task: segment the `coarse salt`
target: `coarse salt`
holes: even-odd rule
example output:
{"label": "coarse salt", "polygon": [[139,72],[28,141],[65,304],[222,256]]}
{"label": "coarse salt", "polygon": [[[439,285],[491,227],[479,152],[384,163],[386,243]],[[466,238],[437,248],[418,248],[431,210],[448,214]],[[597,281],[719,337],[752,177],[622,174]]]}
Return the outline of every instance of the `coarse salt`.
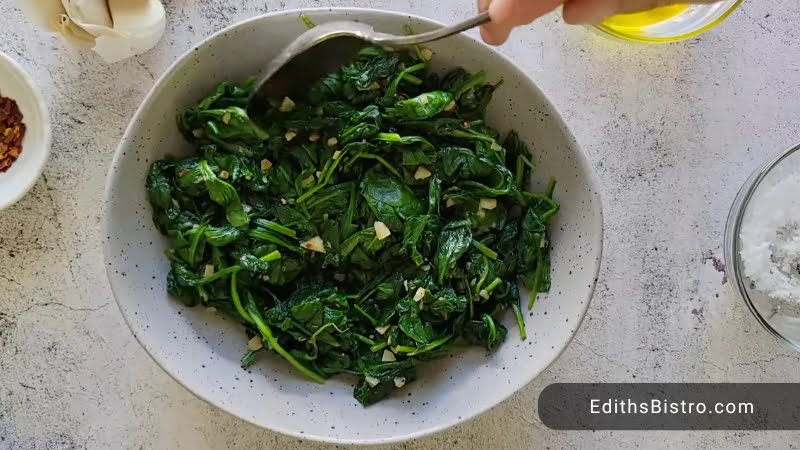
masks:
{"label": "coarse salt", "polygon": [[755,196],[750,200],[751,208],[744,217],[740,234],[741,248],[740,254],[744,267],[744,273],[755,285],[757,289],[773,298],[800,304],[800,198],[797,194],[800,190],[800,175],[793,175],[782,180],[773,186],[762,195]]}

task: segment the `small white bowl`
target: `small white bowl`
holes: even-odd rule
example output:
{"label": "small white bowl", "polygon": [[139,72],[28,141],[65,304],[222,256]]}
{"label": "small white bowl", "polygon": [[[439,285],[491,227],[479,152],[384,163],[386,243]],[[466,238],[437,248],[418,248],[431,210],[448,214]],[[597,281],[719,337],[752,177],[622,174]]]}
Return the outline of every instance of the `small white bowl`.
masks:
{"label": "small white bowl", "polygon": [[49,115],[46,105],[38,89],[31,78],[20,65],[5,54],[0,53],[0,95],[15,100],[22,114],[26,130],[22,145],[22,151],[16,161],[4,172],[0,173],[0,211],[17,202],[28,192],[38,179],[41,174],[50,152],[51,142],[51,131]]}

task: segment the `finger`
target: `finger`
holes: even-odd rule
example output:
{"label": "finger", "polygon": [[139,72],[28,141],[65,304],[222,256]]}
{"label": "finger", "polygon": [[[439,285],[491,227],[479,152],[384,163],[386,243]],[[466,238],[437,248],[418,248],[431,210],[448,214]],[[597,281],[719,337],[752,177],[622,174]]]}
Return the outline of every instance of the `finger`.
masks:
{"label": "finger", "polygon": [[481,0],[481,6],[489,2],[488,9],[492,21],[482,28],[482,36],[487,42],[496,45],[506,41],[513,27],[530,23],[547,13],[553,10],[563,2],[563,0],[495,0],[491,1]]}
{"label": "finger", "polygon": [[[513,25],[496,20],[494,18],[489,22],[481,27],[480,32],[482,38],[488,45],[499,45],[503,43],[507,40]],[[479,11],[482,12],[489,10],[492,0],[479,0]],[[495,5],[497,3],[505,2],[509,3],[514,0],[494,0]]]}
{"label": "finger", "polygon": [[505,43],[510,35],[511,28],[501,26],[497,24],[488,24],[481,27],[480,32],[481,37],[487,44],[496,46]]}
{"label": "finger", "polygon": [[562,14],[565,22],[569,24],[598,24],[610,16],[615,14],[620,5],[620,0],[568,0],[564,5]]}

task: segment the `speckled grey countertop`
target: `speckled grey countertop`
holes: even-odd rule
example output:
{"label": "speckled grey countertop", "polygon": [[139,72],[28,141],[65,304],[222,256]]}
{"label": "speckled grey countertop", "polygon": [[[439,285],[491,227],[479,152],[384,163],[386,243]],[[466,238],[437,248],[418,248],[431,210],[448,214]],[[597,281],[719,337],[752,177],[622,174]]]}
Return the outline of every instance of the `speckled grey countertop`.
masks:
{"label": "speckled grey countertop", "polygon": [[[543,387],[555,381],[800,381],[799,356],[763,331],[731,289],[722,273],[721,242],[727,211],[739,186],[760,161],[800,139],[800,32],[796,25],[800,4],[794,0],[748,1],[724,25],[699,38],[673,45],[645,46],[612,41],[579,27],[566,27],[554,14],[516,33],[502,51],[513,57],[533,78],[562,113],[594,165],[603,189],[606,235],[603,267],[596,295],[577,338],[558,361],[533,384],[482,417],[444,433],[402,446],[415,449],[462,448],[787,448],[797,444],[800,432],[563,432],[546,429],[537,419],[536,400]],[[166,0],[169,20],[167,35],[153,52],[113,66],[104,66],[94,54],[67,50],[58,38],[34,31],[10,0],[0,2],[0,48],[25,66],[43,89],[54,121],[54,150],[41,180],[24,200],[0,214],[0,449],[326,448],[257,429],[198,400],[170,378],[146,355],[124,324],[107,284],[100,244],[101,202],[107,167],[128,120],[156,78],[181,53],[209,33],[255,14],[303,6],[364,6],[412,12],[448,22],[473,13],[471,0],[319,0],[285,1],[263,0]]]}

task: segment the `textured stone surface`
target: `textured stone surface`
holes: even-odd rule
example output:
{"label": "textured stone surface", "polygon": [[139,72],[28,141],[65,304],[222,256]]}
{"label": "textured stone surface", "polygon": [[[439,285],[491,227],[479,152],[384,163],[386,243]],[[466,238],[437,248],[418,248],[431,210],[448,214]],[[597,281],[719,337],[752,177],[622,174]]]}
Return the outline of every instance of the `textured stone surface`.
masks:
{"label": "textured stone surface", "polygon": [[[729,204],[751,170],[768,156],[800,140],[800,37],[793,18],[800,16],[800,4],[790,0],[748,2],[721,27],[689,42],[658,47],[614,42],[580,27],[566,27],[555,14],[517,32],[503,49],[533,77],[565,117],[593,163],[602,184],[606,222],[605,259],[598,289],[582,329],[558,362],[519,394],[476,420],[449,431],[401,447],[417,449],[456,447],[494,448],[670,448],[785,448],[796,444],[800,434],[785,432],[657,432],[556,432],[539,424],[535,402],[543,386],[556,381],[800,381],[797,355],[765,333],[734,294],[720,271],[722,233]],[[383,0],[321,1],[168,0],[169,31],[155,51],[113,66],[105,66],[94,54],[67,49],[58,38],[34,31],[9,0],[0,3],[0,48],[24,65],[43,89],[54,121],[54,150],[43,177],[25,200],[0,214],[0,449],[145,448],[325,448],[257,429],[196,399],[157,367],[134,340],[117,310],[105,277],[100,242],[101,201],[106,171],[116,144],[129,119],[158,74],[193,43],[228,24],[261,13],[302,6],[366,6],[412,12],[447,22],[472,14],[469,0]]]}

